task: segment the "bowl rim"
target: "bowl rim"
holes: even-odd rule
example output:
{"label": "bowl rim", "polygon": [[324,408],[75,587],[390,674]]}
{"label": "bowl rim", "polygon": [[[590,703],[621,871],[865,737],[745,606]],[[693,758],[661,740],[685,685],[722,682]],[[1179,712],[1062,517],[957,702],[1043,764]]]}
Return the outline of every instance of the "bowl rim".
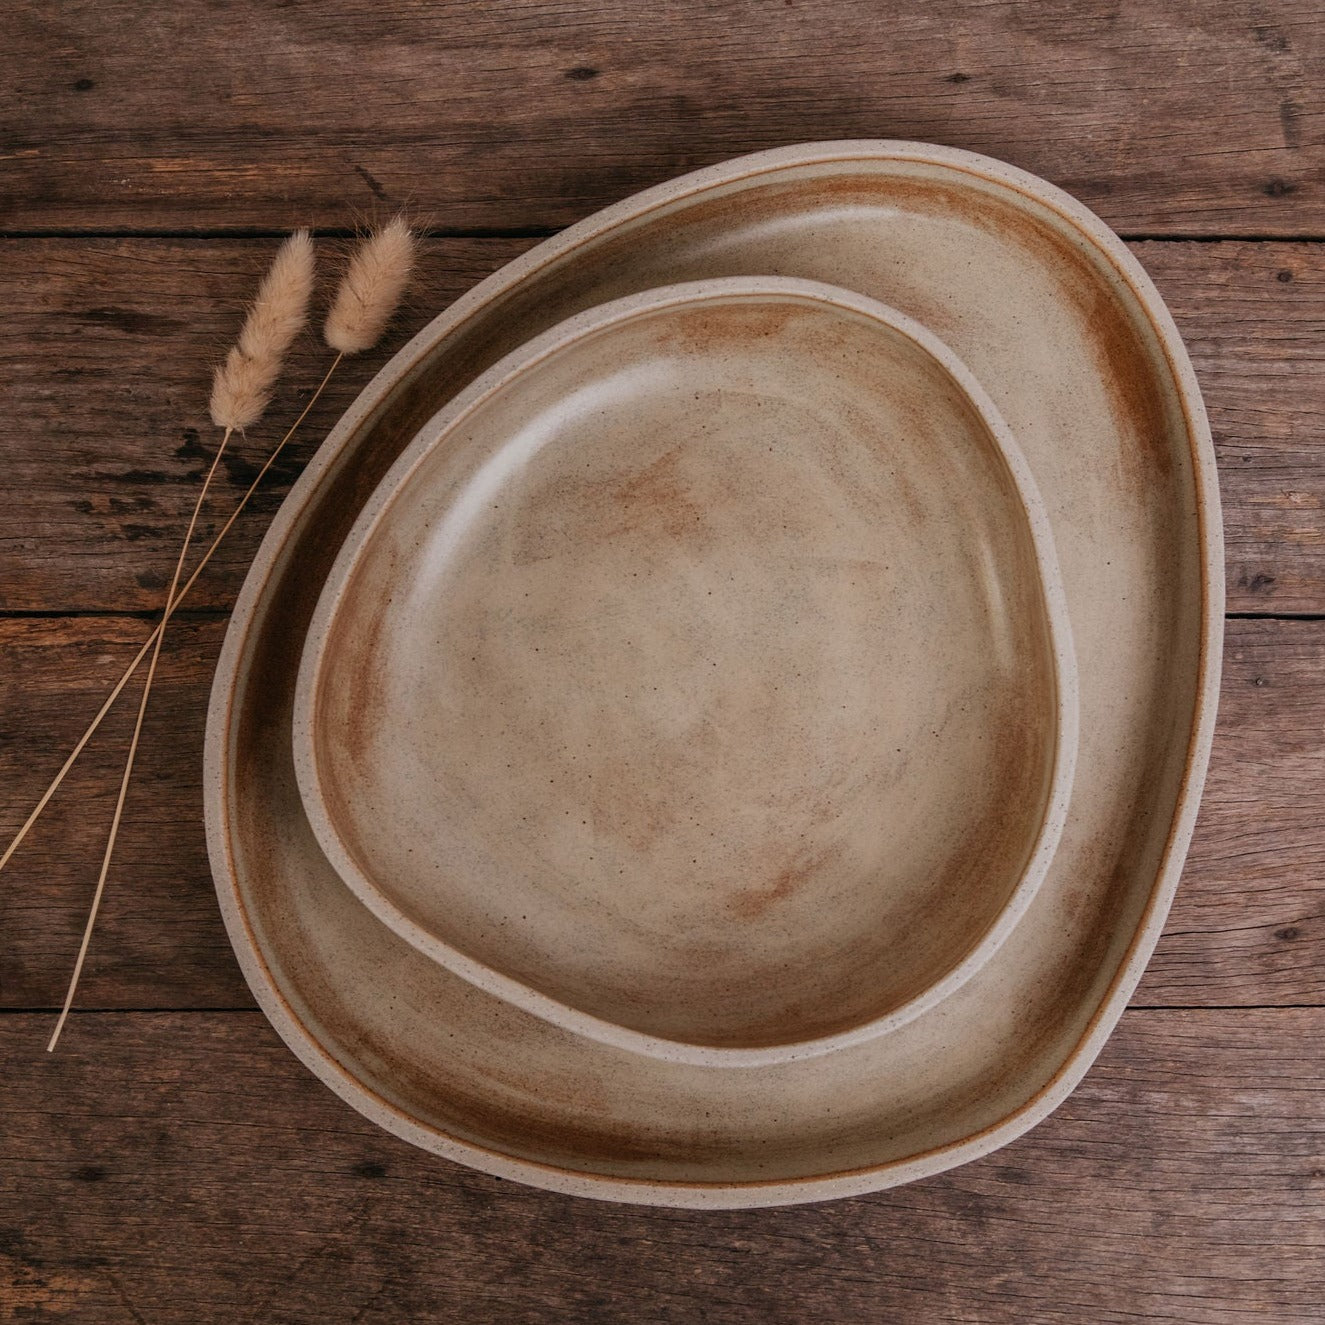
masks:
{"label": "bowl rim", "polygon": [[[918,321],[872,297],[818,281],[772,276],[738,276],[674,283],[609,301],[566,319],[507,354],[446,403],[421,428],[380,481],[347,534],[325,580],[307,632],[297,674],[292,723],[294,767],[304,809],[319,846],[346,885],[379,920],[405,941],[468,982],[573,1034],[666,1060],[710,1067],[764,1066],[813,1057],[862,1043],[907,1024],[955,992],[991,958],[1024,915],[1049,870],[1066,821],[1078,749],[1078,677],[1066,599],[1049,521],[1040,492],[1015,436],[975,376],[949,346]],[[416,918],[370,875],[343,834],[326,783],[317,710],[329,663],[337,617],[351,590],[355,574],[396,503],[428,460],[492,400],[512,390],[537,367],[565,351],[636,321],[712,304],[757,301],[796,303],[844,313],[903,338],[942,370],[968,403],[1008,475],[1033,552],[1051,665],[1052,693],[1045,698],[1053,726],[1048,778],[1039,820],[1017,880],[978,938],[930,985],[882,1013],[834,1033],[749,1046],[709,1044],[642,1031],[583,1010],[465,951]]]}

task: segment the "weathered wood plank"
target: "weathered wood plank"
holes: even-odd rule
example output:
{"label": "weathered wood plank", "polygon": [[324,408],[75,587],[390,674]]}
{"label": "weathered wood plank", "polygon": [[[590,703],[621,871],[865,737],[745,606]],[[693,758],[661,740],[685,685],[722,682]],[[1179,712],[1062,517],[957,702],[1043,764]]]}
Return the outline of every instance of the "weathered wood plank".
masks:
{"label": "weathered wood plank", "polygon": [[351,211],[412,202],[437,224],[452,227],[561,226],[618,197],[696,166],[775,144],[839,137],[902,137],[957,144],[1011,160],[1074,190],[1117,228],[1135,233],[1321,235],[1325,32],[1315,0],[1282,0],[1270,10],[1250,0],[1188,0],[1158,7],[1143,0],[1063,0],[1026,6],[1011,0],[951,0],[907,9],[848,1],[715,6],[704,0],[607,7],[570,0],[341,0],[333,5],[271,7],[254,0],[220,7],[197,1],[148,8],[120,0],[78,0],[6,15],[0,101],[5,179],[0,227],[187,228],[346,224]]}
{"label": "weathered wood plank", "polygon": [[[0,376],[7,396],[0,417],[0,610],[154,610],[159,603],[214,435],[204,412],[210,367],[236,331],[239,312],[272,250],[272,241],[48,241],[6,243],[0,268],[0,305],[8,310],[0,336]],[[1325,244],[1140,243],[1135,249],[1166,295],[1189,343],[1207,398],[1218,449],[1224,493],[1231,611],[1323,612],[1325,603]],[[303,433],[198,587],[194,603],[228,607],[269,517],[314,447],[386,354],[435,312],[533,240],[430,240],[400,328],[379,351],[348,366],[312,413]],[[293,359],[285,390],[250,440],[237,445],[213,511],[224,514],[327,361],[311,334]]]}
{"label": "weathered wood plank", "polygon": [[1321,792],[1325,785],[1325,621],[1230,621],[1227,625],[1223,680],[1216,737],[1198,826],[1179,891],[1159,946],[1133,1000],[1141,1005],[1325,1004],[1325,819]]}
{"label": "weathered wood plank", "polygon": [[[1164,939],[1136,997],[1139,1004],[1187,1006],[1325,1004],[1325,834],[1320,789],[1325,783],[1325,621],[1231,621],[1222,705],[1210,779],[1189,864]],[[222,620],[181,621],[171,638],[147,727],[114,872],[79,997],[85,1007],[219,1007],[251,1004],[231,956],[212,894],[201,821],[201,761],[205,706]],[[0,1007],[27,1008],[57,1005],[76,949],[112,807],[130,714],[126,707],[113,731],[94,745],[0,881]],[[149,628],[133,619],[0,620],[0,838],[7,841]]]}
{"label": "weathered wood plank", "polygon": [[1172,309],[1191,354],[1207,406],[1216,446],[1224,508],[1229,611],[1321,613],[1325,606],[1325,245],[1147,243],[1133,246]]}
{"label": "weathered wood plank", "polygon": [[551,1320],[741,1323],[753,1321],[1182,1322],[1229,1325],[1255,1319],[1290,1325],[1318,1320],[1325,1255],[1325,1089],[1315,1068],[1325,1055],[1325,1010],[1129,1013],[1077,1094],[1037,1130],[995,1155],[922,1184],[842,1203],[758,1212],[667,1211],[595,1204],[506,1184],[415,1151],[360,1119],[296,1063],[257,1013],[79,1015],[53,1060],[42,1051],[49,1018],[18,1014],[1,1018],[0,1295],[17,1319],[116,1322],[358,1322],[362,1325],[445,1319],[539,1325]]}

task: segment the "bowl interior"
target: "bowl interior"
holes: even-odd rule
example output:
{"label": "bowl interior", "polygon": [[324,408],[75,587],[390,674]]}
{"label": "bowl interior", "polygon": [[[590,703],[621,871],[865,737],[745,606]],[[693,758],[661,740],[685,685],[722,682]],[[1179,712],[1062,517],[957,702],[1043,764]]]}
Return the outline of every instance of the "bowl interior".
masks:
{"label": "bowl interior", "polygon": [[754,1048],[831,1036],[902,1009],[951,974],[1006,912],[1042,836],[1060,739],[1059,686],[1039,560],[1022,497],[986,415],[931,353],[898,328],[825,301],[759,293],[647,308],[543,352],[444,426],[379,507],[310,642],[317,665],[307,714],[318,798],[314,828],[332,835],[349,884],[443,958],[450,951],[601,1022],[664,1040],[720,1048]]}

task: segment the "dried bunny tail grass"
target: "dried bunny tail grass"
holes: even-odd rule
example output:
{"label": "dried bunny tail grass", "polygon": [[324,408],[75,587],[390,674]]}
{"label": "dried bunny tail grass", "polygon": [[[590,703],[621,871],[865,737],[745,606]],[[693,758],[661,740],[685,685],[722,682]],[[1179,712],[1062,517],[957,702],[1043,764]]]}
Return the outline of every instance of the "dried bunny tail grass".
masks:
{"label": "dried bunny tail grass", "polygon": [[268,401],[286,350],[305,322],[313,285],[313,246],[308,232],[301,229],[283,243],[259,288],[236,344],[215,375],[210,403],[212,421],[224,431],[199,492],[187,526],[166,596],[162,619],[156,631],[96,887],[64,1003],[46,1048],[53,1053],[72,1007],[105,890],[168,621],[176,601],[182,572],[204,502],[233,432],[246,428],[260,417]]}
{"label": "dried bunny tail grass", "polygon": [[341,354],[356,354],[368,349],[378,341],[399,304],[415,260],[416,243],[411,227],[402,216],[397,216],[372,234],[353,254],[327,318],[324,333],[328,345]]}
{"label": "dried bunny tail grass", "polygon": [[308,230],[298,230],[283,243],[261,285],[235,345],[215,374],[210,400],[210,414],[215,426],[233,431],[246,429],[260,418],[268,403],[285,354],[306,320],[314,282],[314,250]]}
{"label": "dried bunny tail grass", "polygon": [[[100,874],[64,1005],[47,1048],[54,1050],[72,1005],[104,890],[148,700],[167,623],[183,598],[187,595],[269,471],[327,387],[345,355],[370,347],[391,317],[408,278],[414,257],[414,239],[404,219],[398,218],[365,242],[341,285],[337,327],[327,335],[354,348],[343,349],[333,340],[337,353],[300,414],[271,453],[187,580],[180,586],[181,573],[200,511],[232,432],[256,422],[266,402],[281,356],[302,323],[312,286],[312,247],[306,232],[299,232],[282,247],[260,290],[237,346],[216,375],[211,403],[212,419],[225,430],[194,508],[160,622],[131,661],[17,833],[0,856],[0,871],[7,865],[144,659],[151,657]],[[264,381],[257,360],[264,360],[270,376]]]}

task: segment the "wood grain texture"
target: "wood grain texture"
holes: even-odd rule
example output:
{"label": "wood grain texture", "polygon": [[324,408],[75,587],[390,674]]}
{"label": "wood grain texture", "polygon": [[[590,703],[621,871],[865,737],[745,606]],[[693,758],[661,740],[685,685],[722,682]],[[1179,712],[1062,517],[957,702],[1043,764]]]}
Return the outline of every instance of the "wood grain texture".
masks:
{"label": "wood grain texture", "polygon": [[[0,333],[0,375],[7,403],[0,415],[0,453],[6,457],[5,489],[18,496],[0,505],[0,611],[153,610],[158,607],[215,433],[204,414],[210,369],[237,330],[240,312],[274,247],[273,241],[37,240],[0,243],[0,304],[9,310]],[[1196,364],[1215,434],[1223,490],[1230,611],[1323,613],[1325,595],[1325,244],[1161,243],[1133,246],[1173,309]],[[374,370],[413,330],[533,240],[429,240],[401,322],[379,350],[346,365],[194,594],[195,605],[229,607],[269,518],[308,456]],[[312,334],[302,340],[270,416],[226,457],[226,482],[208,511],[223,516],[326,365],[326,355]],[[328,245],[324,269],[331,280],[337,244]]]}
{"label": "wood grain texture", "polygon": [[1228,610],[1238,612],[1322,613],[1325,602],[1325,244],[1193,244],[1149,243],[1132,246],[1171,308],[1189,350],[1207,406],[1216,447],[1224,509]]}
{"label": "wood grain texture", "polygon": [[1132,1001],[1140,1005],[1325,1004],[1325,818],[1322,814],[1322,790],[1325,786],[1325,621],[1228,621],[1223,676],[1215,742],[1197,828],[1179,891],[1157,951]]}
{"label": "wood grain texture", "polygon": [[6,175],[0,226],[16,228],[220,228],[344,224],[349,207],[375,210],[409,201],[435,224],[455,228],[561,226],[618,197],[703,164],[779,143],[843,137],[901,137],[956,144],[1010,160],[1075,191],[1117,229],[1138,233],[1321,235],[1325,32],[1315,0],[1186,0],[1161,6],[1138,0],[954,0],[904,7],[851,0],[713,3],[689,0],[610,6],[570,0],[343,0],[337,4],[142,5],[128,0],[68,0],[55,9],[21,6],[5,18],[8,75],[0,81]]}
{"label": "wood grain texture", "polygon": [[[1168,928],[1134,1001],[1147,1006],[1293,1005],[1325,1003],[1325,838],[1320,789],[1325,783],[1325,621],[1230,621],[1217,738],[1198,830]],[[141,1008],[251,1006],[218,917],[205,853],[200,779],[205,706],[224,621],[209,618],[182,622],[170,637],[127,811],[117,861],[79,995],[81,1006]],[[64,791],[0,879],[0,1007],[47,1007],[58,1003],[78,941],[111,809],[130,713],[126,708],[106,737],[90,748]],[[148,622],[121,618],[0,620],[0,836],[8,840],[149,628]]]}
{"label": "wood grain texture", "polygon": [[55,1059],[41,1052],[48,1017],[1,1017],[0,1287],[15,1319],[163,1325],[444,1320],[539,1325],[549,1321],[708,1322],[1076,1322],[1195,1321],[1216,1325],[1265,1320],[1287,1325],[1317,1321],[1325,1257],[1325,1090],[1316,1067],[1325,1055],[1325,1010],[1265,1012],[1129,1013],[1079,1091],[1037,1130],[995,1155],[921,1184],[856,1200],[772,1211],[702,1212],[616,1207],[534,1191],[462,1169],[406,1146],[354,1114],[296,1063],[258,1013],[78,1015]]}
{"label": "wood grain texture", "polygon": [[[172,1007],[253,1006],[229,949],[210,882],[202,820],[201,759],[210,678],[224,631],[223,619],[174,620],[161,657],[106,896],[79,996],[83,1006]],[[122,699],[0,881],[0,1006],[51,1005],[62,999],[96,880],[137,704],[137,684]],[[4,842],[8,842],[152,626],[144,619],[0,620],[0,780]]]}

